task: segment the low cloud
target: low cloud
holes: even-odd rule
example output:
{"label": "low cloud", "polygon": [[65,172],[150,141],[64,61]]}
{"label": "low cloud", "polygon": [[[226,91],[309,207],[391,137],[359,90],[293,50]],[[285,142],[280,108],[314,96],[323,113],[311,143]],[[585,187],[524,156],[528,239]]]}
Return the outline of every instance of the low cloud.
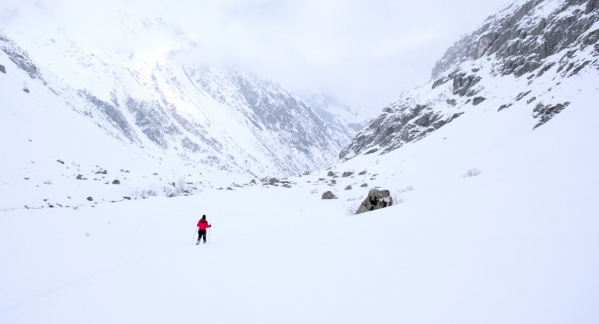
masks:
{"label": "low cloud", "polygon": [[433,64],[461,34],[470,32],[507,0],[459,1],[422,0],[418,1],[314,0],[297,1],[247,0],[216,0],[204,1],[188,0],[156,1],[122,0],[88,1],[82,0],[4,0],[0,6],[0,27],[15,34],[48,35],[56,33],[90,47],[122,54],[159,53],[178,46],[186,48],[185,60],[201,66],[227,67],[253,73],[273,79],[292,91],[302,94],[324,92],[351,106],[376,112],[403,92],[428,81]]}

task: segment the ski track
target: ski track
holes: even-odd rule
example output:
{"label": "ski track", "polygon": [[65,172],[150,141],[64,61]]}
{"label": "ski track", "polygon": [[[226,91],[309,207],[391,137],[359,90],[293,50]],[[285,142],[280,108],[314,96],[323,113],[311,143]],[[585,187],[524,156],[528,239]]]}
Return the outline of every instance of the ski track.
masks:
{"label": "ski track", "polygon": [[97,277],[127,266],[140,262],[152,257],[184,247],[188,245],[181,245],[176,247],[153,253],[138,258],[91,274],[76,280],[56,287],[44,292],[29,297],[5,308],[0,311],[0,316],[7,314],[27,305],[35,302],[40,299],[47,297],[57,292],[67,289],[71,287],[93,279]]}

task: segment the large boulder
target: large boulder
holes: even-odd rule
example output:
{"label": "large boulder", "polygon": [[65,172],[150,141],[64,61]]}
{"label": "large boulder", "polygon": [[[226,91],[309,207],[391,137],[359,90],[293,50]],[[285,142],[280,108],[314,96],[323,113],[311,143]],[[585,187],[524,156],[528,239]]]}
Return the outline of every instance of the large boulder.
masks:
{"label": "large boulder", "polygon": [[330,191],[326,191],[326,192],[322,194],[322,199],[337,199],[337,197]]}
{"label": "large boulder", "polygon": [[359,208],[355,213],[358,214],[370,211],[387,207],[393,205],[393,201],[391,196],[389,190],[385,190],[371,189],[368,194],[367,198],[362,202]]}

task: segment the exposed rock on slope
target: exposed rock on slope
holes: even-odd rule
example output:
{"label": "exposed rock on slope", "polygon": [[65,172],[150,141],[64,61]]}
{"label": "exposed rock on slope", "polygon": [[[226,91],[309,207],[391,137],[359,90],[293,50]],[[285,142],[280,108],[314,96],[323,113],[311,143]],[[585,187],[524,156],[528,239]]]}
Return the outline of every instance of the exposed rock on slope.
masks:
{"label": "exposed rock on slope", "polygon": [[361,204],[359,208],[354,214],[358,214],[379,209],[394,205],[393,204],[393,200],[390,194],[389,190],[383,190],[371,189],[368,194],[366,198]]}
{"label": "exposed rock on slope", "polygon": [[340,159],[346,160],[360,154],[385,153],[422,138],[453,121],[463,114],[473,109],[503,110],[515,105],[524,106],[535,103],[528,108],[532,115],[531,128],[541,126],[574,101],[570,96],[585,73],[597,73],[599,50],[599,7],[596,0],[533,0],[514,2],[488,18],[479,29],[461,39],[451,47],[433,68],[432,79],[427,85],[405,93],[397,100],[385,108],[380,116],[372,120],[339,155]]}

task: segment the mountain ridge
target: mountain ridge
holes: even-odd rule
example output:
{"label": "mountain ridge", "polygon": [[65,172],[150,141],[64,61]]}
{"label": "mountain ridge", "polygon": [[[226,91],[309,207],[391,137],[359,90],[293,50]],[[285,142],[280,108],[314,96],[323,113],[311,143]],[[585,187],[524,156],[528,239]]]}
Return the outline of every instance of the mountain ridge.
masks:
{"label": "mountain ridge", "polygon": [[[488,18],[475,32],[466,35],[453,45],[433,67],[431,80],[426,85],[404,93],[395,101],[383,109],[382,114],[372,120],[340,154],[339,158],[343,161],[361,154],[386,153],[423,138],[471,110],[493,106],[497,112],[518,104],[526,96],[526,105],[531,104],[532,129],[541,126],[574,102],[566,89],[579,87],[573,79],[583,71],[595,71],[599,65],[597,58],[599,54],[599,9],[595,0],[534,0],[514,2]],[[555,92],[560,86],[564,91]]]}

